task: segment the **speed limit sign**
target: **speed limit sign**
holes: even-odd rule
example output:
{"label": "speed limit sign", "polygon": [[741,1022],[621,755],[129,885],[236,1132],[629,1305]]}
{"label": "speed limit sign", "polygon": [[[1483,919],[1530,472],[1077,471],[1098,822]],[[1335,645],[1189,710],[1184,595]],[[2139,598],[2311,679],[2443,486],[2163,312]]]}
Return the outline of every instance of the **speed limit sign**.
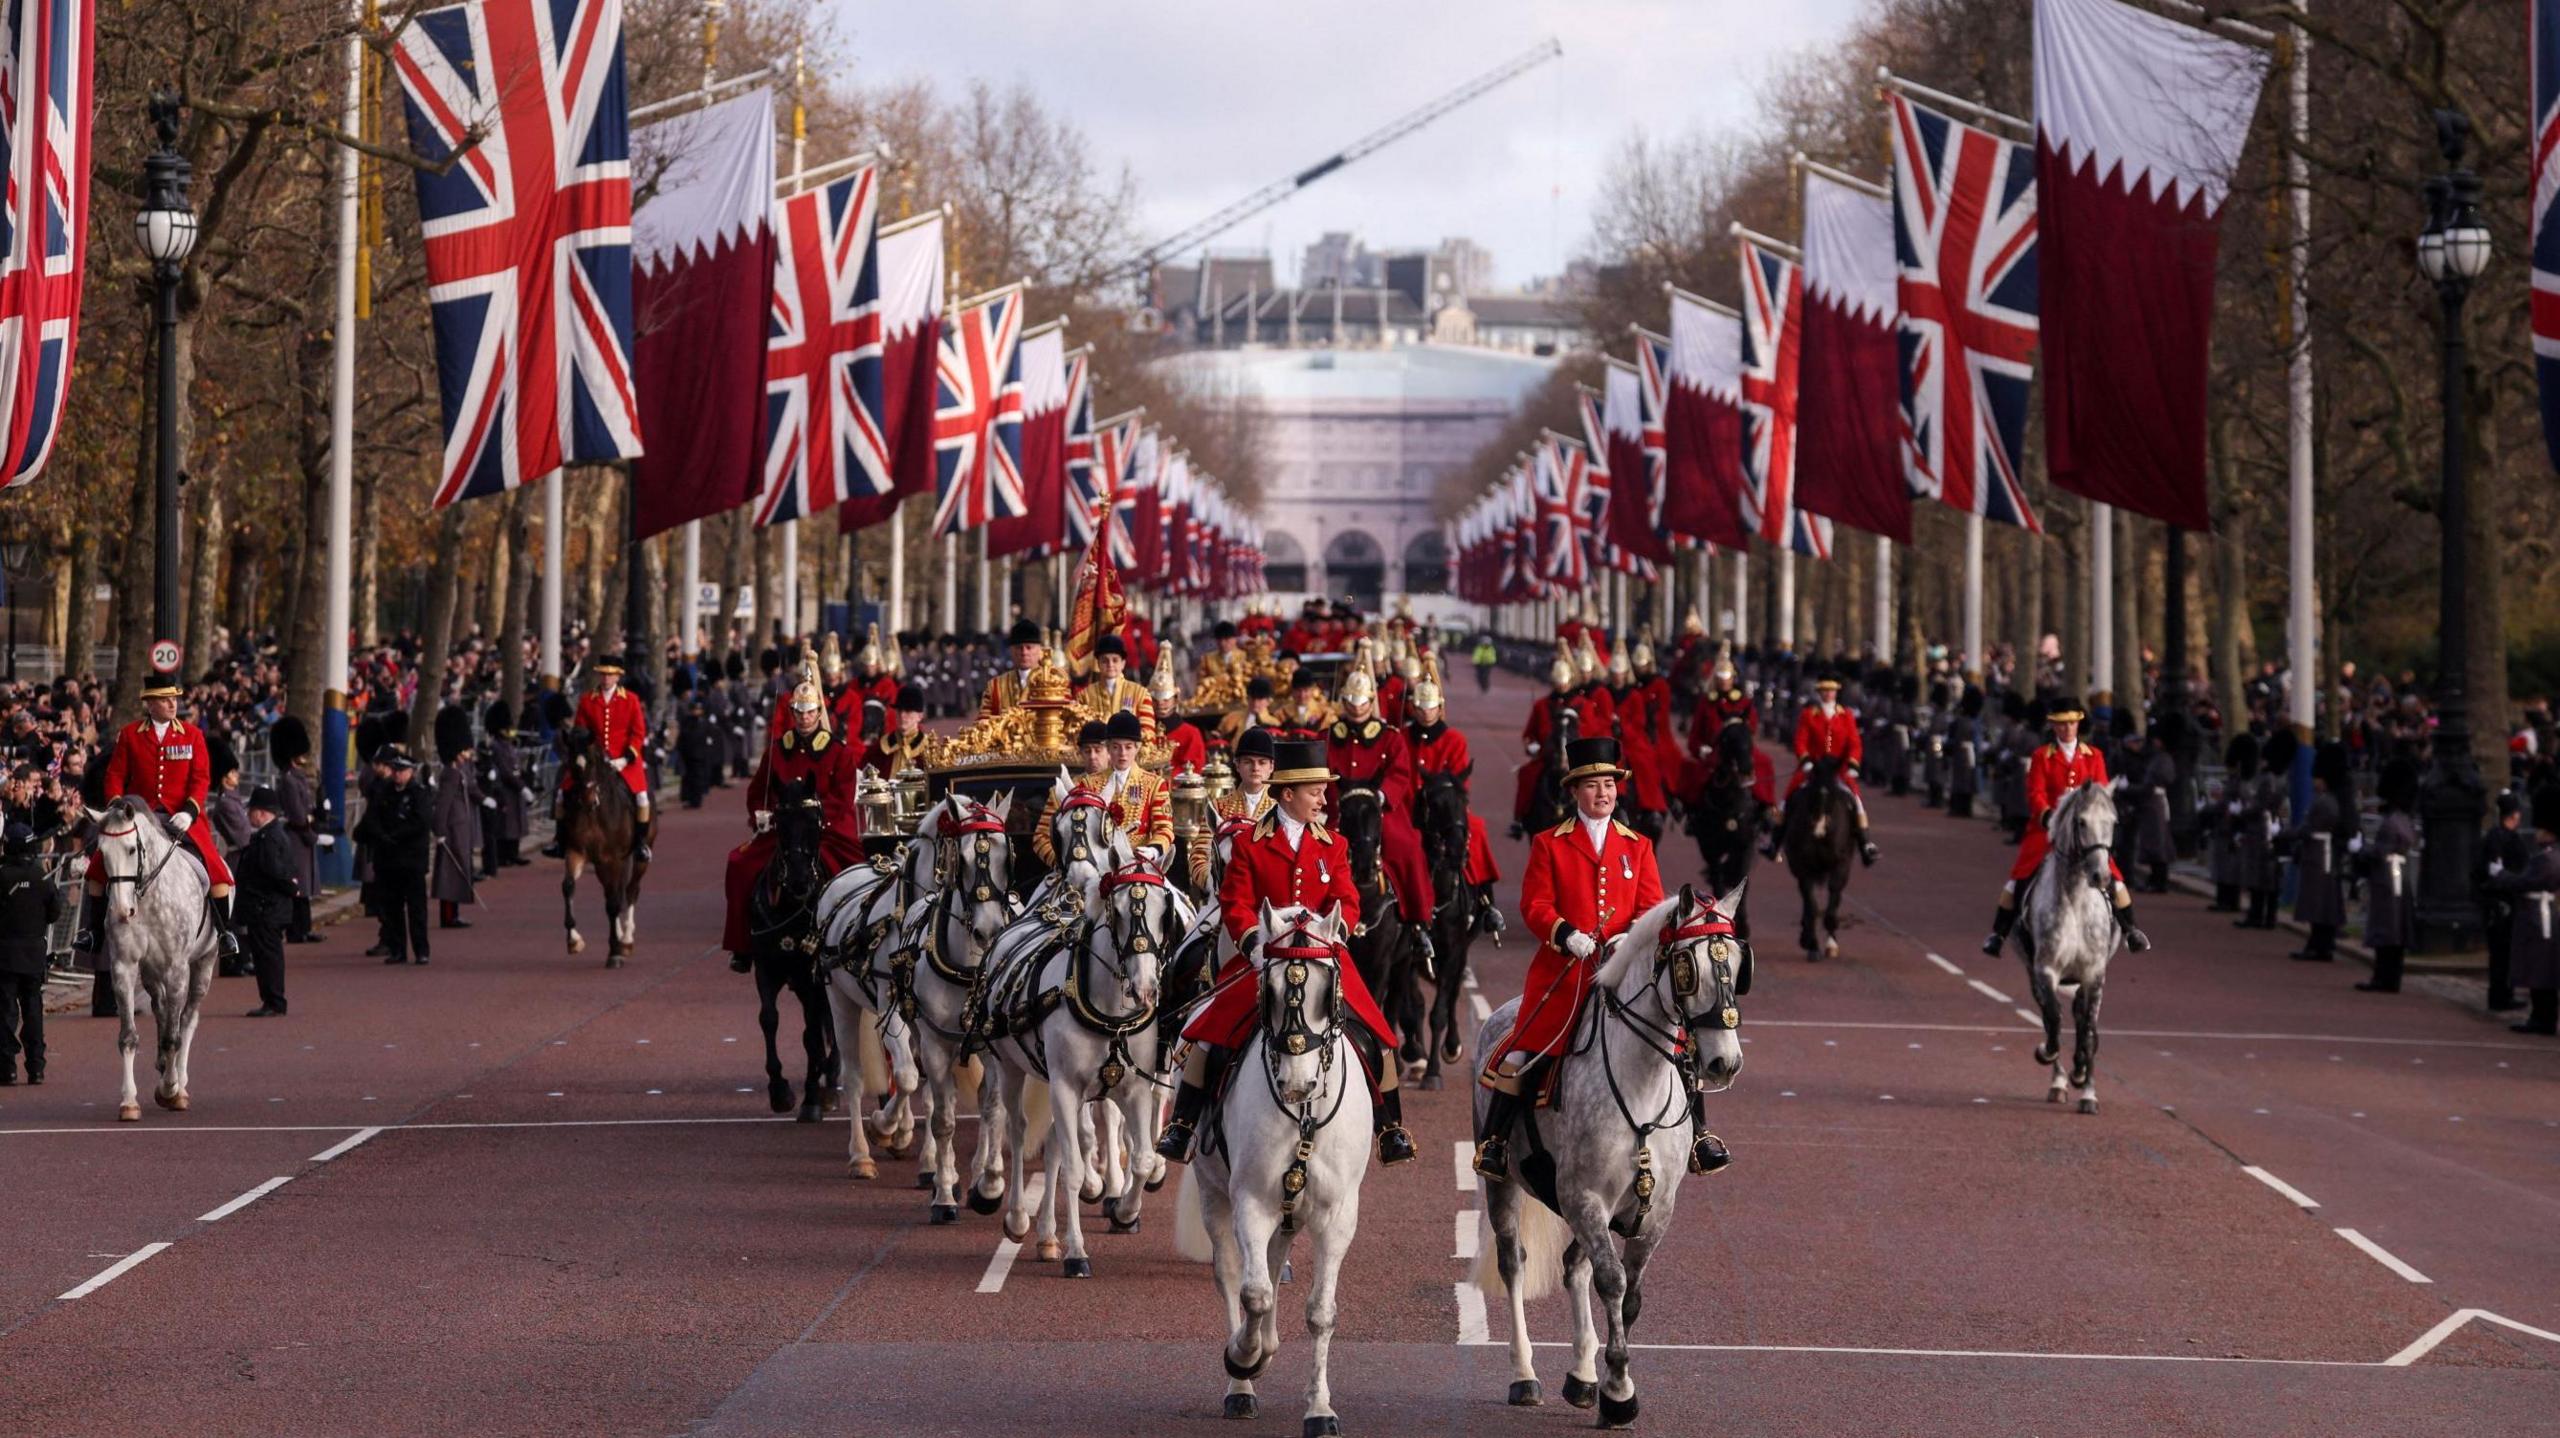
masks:
{"label": "speed limit sign", "polygon": [[182,656],[180,645],[174,640],[164,638],[154,642],[149,651],[150,663],[155,671],[163,673],[173,673],[178,669]]}

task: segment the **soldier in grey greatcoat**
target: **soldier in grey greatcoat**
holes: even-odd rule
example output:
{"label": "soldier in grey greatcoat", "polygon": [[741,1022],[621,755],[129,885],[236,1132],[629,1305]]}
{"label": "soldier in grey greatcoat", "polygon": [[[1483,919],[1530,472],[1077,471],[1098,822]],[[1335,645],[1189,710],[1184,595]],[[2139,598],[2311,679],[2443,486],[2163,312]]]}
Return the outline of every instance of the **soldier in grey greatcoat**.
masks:
{"label": "soldier in grey greatcoat", "polygon": [[2167,893],[2169,871],[2175,857],[2168,798],[2176,780],[2176,763],[2165,745],[2152,738],[2133,734],[2127,738],[2121,770],[2127,781],[2126,803],[2122,806],[2133,817],[2133,860],[2144,872],[2144,889],[2157,893]]}
{"label": "soldier in grey greatcoat", "polygon": [[2358,833],[2347,841],[2366,886],[2366,942],[2376,961],[2372,977],[2356,986],[2364,992],[2397,993],[2400,988],[2406,949],[2414,940],[2415,859],[2420,837],[2412,817],[2418,797],[2418,772],[2413,760],[2397,755],[2384,765],[2375,785],[2381,820],[2371,840]]}
{"label": "soldier in grey greatcoat", "polygon": [[2290,727],[2279,729],[2263,746],[2260,765],[2249,785],[2237,796],[2242,804],[2236,835],[2242,885],[2247,898],[2247,910],[2234,927],[2269,929],[2276,927],[2284,864],[2277,845],[2293,759],[2300,745]]}
{"label": "soldier in grey greatcoat", "polygon": [[2510,1027],[2516,1032],[2546,1036],[2560,1035],[2560,911],[2560,847],[2560,787],[2545,787],[2534,792],[2531,803],[2535,851],[2521,871],[2492,866],[2487,887],[2513,902],[2510,945],[2513,983],[2527,991],[2529,1004],[2526,1020]]}
{"label": "soldier in grey greatcoat", "polygon": [[281,806],[279,816],[295,854],[297,887],[285,935],[288,943],[316,943],[320,937],[312,930],[312,900],[319,892],[316,863],[320,836],[320,805],[315,787],[311,744],[307,727],[297,716],[280,716],[269,731],[269,751],[278,769],[276,788]]}
{"label": "soldier in grey greatcoat", "polygon": [[449,929],[470,927],[459,915],[460,905],[477,901],[472,856],[478,850],[481,816],[479,788],[473,775],[470,725],[467,710],[448,704],[437,713],[435,737],[439,762],[428,807],[433,837],[428,896],[439,905],[439,927]]}
{"label": "soldier in grey greatcoat", "polygon": [[2322,743],[2313,761],[2313,802],[2285,834],[2298,872],[2295,918],[2311,930],[2304,947],[2289,955],[2295,959],[2322,962],[2333,961],[2336,935],[2347,919],[2344,889],[2345,845],[2356,828],[2352,777],[2345,748],[2333,740]]}

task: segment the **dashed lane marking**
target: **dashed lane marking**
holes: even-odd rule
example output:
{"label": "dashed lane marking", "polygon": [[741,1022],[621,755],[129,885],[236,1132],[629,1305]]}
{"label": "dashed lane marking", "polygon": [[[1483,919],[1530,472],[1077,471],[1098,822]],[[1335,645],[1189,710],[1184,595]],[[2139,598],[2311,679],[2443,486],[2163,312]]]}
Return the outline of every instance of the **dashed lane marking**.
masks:
{"label": "dashed lane marking", "polygon": [[1470,991],[1468,995],[1471,1011],[1476,1022],[1480,1026],[1490,1020],[1493,1010],[1481,993]]}
{"label": "dashed lane marking", "polygon": [[154,1241],[128,1254],[94,1276],[75,1287],[59,1295],[58,1301],[68,1301],[80,1299],[98,1290],[146,1260],[171,1246],[168,1241]]}
{"label": "dashed lane marking", "polygon": [[1465,1141],[1453,1141],[1453,1159],[1456,1190],[1462,1193],[1472,1193],[1478,1190],[1477,1176],[1472,1166],[1473,1145]]}
{"label": "dashed lane marking", "polygon": [[1490,1344],[1485,1295],[1473,1282],[1462,1280],[1454,1285],[1456,1304],[1458,1312],[1458,1343],[1462,1346],[1482,1346]]}
{"label": "dashed lane marking", "polygon": [[2335,1230],[2338,1234],[2367,1255],[2405,1280],[2415,1284],[2431,1284],[2432,1280],[2354,1229],[2341,1227]]}
{"label": "dashed lane marking", "polygon": [[218,1221],[246,1207],[260,1198],[276,1190],[291,1180],[290,1175],[275,1177],[265,1181],[210,1211],[199,1216],[198,1221],[208,1223]]}
{"label": "dashed lane marking", "polygon": [[1009,1239],[1000,1238],[998,1245],[976,1287],[976,1292],[982,1294],[996,1293],[1001,1291],[1022,1245]]}
{"label": "dashed lane marking", "polygon": [[2041,1025],[2042,1020],[2040,1015],[2023,1007],[2018,1007],[2012,1010],[2022,1020],[2031,1025]]}
{"label": "dashed lane marking", "polygon": [[1477,1257],[1479,1249],[1478,1217],[1473,1208],[1460,1209],[1453,1214],[1453,1258],[1459,1260],[1472,1260]]}
{"label": "dashed lane marking", "polygon": [[2009,996],[1979,979],[1968,978],[1967,983],[1974,991],[1997,1003],[2010,1004],[2015,1003]]}
{"label": "dashed lane marking", "polygon": [[2259,1166],[2244,1165],[2241,1171],[2266,1185],[2289,1201],[2306,1210],[2315,1210],[2320,1206],[2316,1200]]}
{"label": "dashed lane marking", "polygon": [[311,1157],[310,1162],[324,1163],[341,1156],[377,1136],[383,1131],[380,1126],[366,1127],[337,1144]]}
{"label": "dashed lane marking", "polygon": [[1925,952],[1924,957],[1930,962],[1951,975],[1961,977],[1965,973],[1960,967],[1936,952]]}

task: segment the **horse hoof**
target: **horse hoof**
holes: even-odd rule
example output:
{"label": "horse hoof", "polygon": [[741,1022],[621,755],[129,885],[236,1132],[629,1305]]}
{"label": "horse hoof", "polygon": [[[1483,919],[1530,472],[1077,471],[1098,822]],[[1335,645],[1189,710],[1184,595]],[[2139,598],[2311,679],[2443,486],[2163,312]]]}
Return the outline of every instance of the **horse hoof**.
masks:
{"label": "horse hoof", "polygon": [[930,1206],[930,1221],[934,1226],[956,1224],[958,1220],[958,1209],[956,1205],[935,1203]]}
{"label": "horse hoof", "polygon": [[1002,1221],[1002,1230],[1006,1239],[1019,1245],[1029,1242],[1031,1231],[1030,1222],[1026,1218],[1017,1230],[1012,1215],[1007,1215]]}
{"label": "horse hoof", "polygon": [[610,970],[624,967],[626,963],[625,957],[618,954],[609,954],[605,961],[605,967]]}
{"label": "horse hoof", "polygon": [[1061,1259],[1063,1252],[1062,1242],[1054,1238],[1040,1240],[1035,1250],[1036,1260],[1043,1262],[1055,1262]]}
{"label": "horse hoof", "polygon": [[1341,1432],[1338,1418],[1331,1415],[1319,1417],[1308,1417],[1302,1420],[1302,1438],[1338,1438]]}
{"label": "horse hoof", "polygon": [[2058,1055],[2058,1048],[2048,1048],[2040,1046],[2033,1053],[2033,1062],[2039,1066],[2050,1066]]}
{"label": "horse hoof", "polygon": [[1605,1394],[1598,1399],[1599,1415],[1598,1426],[1605,1429],[1630,1428],[1635,1422],[1638,1412],[1638,1401],[1633,1395],[1622,1401],[1609,1399]]}
{"label": "horse hoof", "polygon": [[1591,1409],[1598,1399],[1598,1385],[1595,1381],[1583,1379],[1576,1375],[1568,1374],[1563,1385],[1563,1395],[1567,1403],[1576,1408]]}
{"label": "horse hoof", "polygon": [[1159,1192],[1167,1181],[1169,1174],[1169,1168],[1161,1168],[1159,1172],[1152,1178],[1144,1182],[1142,1186],[1144,1192],[1151,1194]]}
{"label": "horse hoof", "polygon": [[138,1122],[141,1117],[141,1111],[139,1105],[135,1103],[126,1103],[120,1105],[118,1112],[118,1121],[123,1122]]}
{"label": "horse hoof", "polygon": [[930,1191],[936,1187],[936,1177],[934,1173],[928,1170],[918,1172],[916,1186],[919,1190]]}
{"label": "horse hoof", "polygon": [[1221,1415],[1229,1420],[1252,1420],[1258,1416],[1258,1403],[1255,1395],[1248,1393],[1226,1394]]}
{"label": "horse hoof", "polygon": [[2058,1104],[2064,1101],[2065,1095],[2065,1090],[2061,1085],[2057,1085],[2048,1090],[2048,1102]]}
{"label": "horse hoof", "polygon": [[1239,1365],[1230,1353],[1222,1352],[1222,1359],[1227,1377],[1237,1381],[1251,1381],[1259,1377],[1269,1361],[1268,1353],[1250,1366]]}
{"label": "horse hoof", "polygon": [[967,1192],[966,1199],[969,1209],[974,1213],[982,1216],[994,1214],[1000,1206],[1001,1198],[984,1194],[974,1182]]}
{"label": "horse hoof", "polygon": [[186,1096],[155,1091],[154,1096],[155,1104],[165,1110],[184,1111],[187,1106]]}
{"label": "horse hoof", "polygon": [[1823,957],[1830,958],[1837,958],[1841,949],[1836,939],[1826,939],[1822,946]]}
{"label": "horse hoof", "polygon": [[1103,1189],[1098,1185],[1088,1187],[1080,1187],[1078,1195],[1079,1203],[1084,1206],[1092,1206],[1101,1202],[1104,1196]]}
{"label": "horse hoof", "polygon": [[849,1173],[852,1178],[866,1181],[876,1179],[878,1171],[876,1161],[865,1159],[849,1163]]}
{"label": "horse hoof", "polygon": [[786,1084],[777,1083],[771,1086],[768,1091],[769,1105],[772,1112],[779,1114],[792,1112],[794,1106],[792,1089]]}
{"label": "horse hoof", "polygon": [[568,939],[567,952],[572,955],[581,954],[585,949],[585,942],[581,936],[572,933]]}
{"label": "horse hoof", "polygon": [[1138,1232],[1143,1218],[1139,1216],[1130,1216],[1124,1221],[1122,1214],[1123,1201],[1118,1199],[1106,1199],[1102,1206],[1103,1212],[1108,1220],[1110,1233],[1119,1234]]}
{"label": "horse hoof", "polygon": [[1090,1258],[1075,1258],[1071,1257],[1064,1260],[1062,1270],[1062,1276],[1069,1279],[1089,1279],[1092,1275]]}
{"label": "horse hoof", "polygon": [[1510,1406],[1542,1406],[1544,1401],[1541,1384],[1536,1380],[1515,1380],[1510,1386],[1507,1401]]}
{"label": "horse hoof", "polygon": [[821,1118],[821,1107],[817,1101],[811,1100],[800,1104],[794,1121],[801,1123],[818,1123]]}
{"label": "horse hoof", "polygon": [[2098,1102],[2093,1098],[2084,1097],[2078,1101],[2077,1109],[2080,1114],[2087,1115],[2095,1115],[2098,1111]]}
{"label": "horse hoof", "polygon": [[1422,1079],[1419,1086],[1424,1091],[1439,1091],[1444,1087],[1444,1081],[1441,1075],[1434,1074],[1427,1074]]}
{"label": "horse hoof", "polygon": [[2091,1077],[2088,1071],[2084,1069],[2074,1069],[2069,1076],[2068,1082],[2070,1087],[2077,1089],[2085,1089],[2089,1086]]}

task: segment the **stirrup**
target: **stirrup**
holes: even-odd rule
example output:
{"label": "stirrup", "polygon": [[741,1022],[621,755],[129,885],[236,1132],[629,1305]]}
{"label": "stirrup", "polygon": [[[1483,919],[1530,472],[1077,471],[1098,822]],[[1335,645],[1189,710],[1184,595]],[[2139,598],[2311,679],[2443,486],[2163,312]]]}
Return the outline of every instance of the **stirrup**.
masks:
{"label": "stirrup", "polygon": [[1511,1176],[1508,1165],[1508,1139],[1498,1134],[1485,1136],[1477,1142],[1471,1168],[1477,1174],[1497,1182],[1508,1182]]}
{"label": "stirrup", "polygon": [[1688,1160],[1690,1173],[1701,1174],[1716,1172],[1732,1163],[1731,1153],[1716,1135],[1701,1128],[1693,1144]]}
{"label": "stirrup", "polygon": [[1389,1124],[1378,1131],[1377,1138],[1381,1166],[1392,1166],[1412,1161],[1418,1156],[1413,1140],[1403,1125],[1399,1122]]}
{"label": "stirrup", "polygon": [[72,952],[93,955],[99,952],[100,946],[99,936],[93,928],[82,928],[76,932],[71,944]]}
{"label": "stirrup", "polygon": [[1155,1144],[1155,1153],[1170,1162],[1188,1162],[1195,1139],[1194,1124],[1190,1119],[1177,1117],[1169,1120]]}

